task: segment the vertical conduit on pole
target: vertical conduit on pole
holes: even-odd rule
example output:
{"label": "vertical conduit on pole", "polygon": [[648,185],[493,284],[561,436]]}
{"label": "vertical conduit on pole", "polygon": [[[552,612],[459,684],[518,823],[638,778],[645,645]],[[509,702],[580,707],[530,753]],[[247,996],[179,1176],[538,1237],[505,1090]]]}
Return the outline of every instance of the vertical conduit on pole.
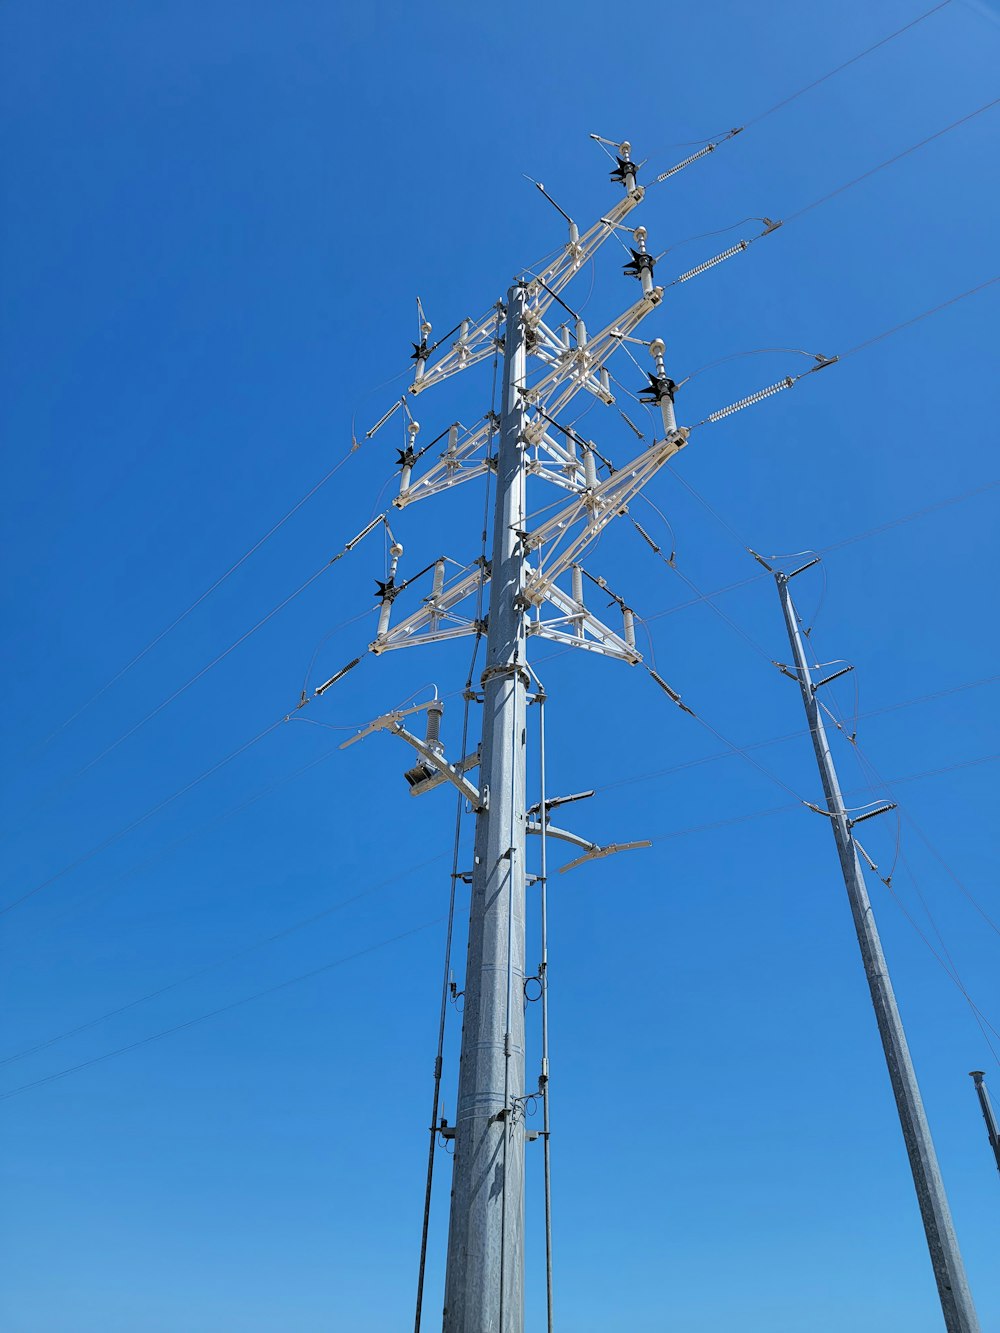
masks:
{"label": "vertical conduit on pole", "polygon": [[944,1317],[947,1333],[979,1333],[980,1327],[970,1291],[932,1139],[866,887],[802,641],[798,618],[788,589],[789,577],[780,572],[774,573],[834,835],[902,1129]]}
{"label": "vertical conduit on pole", "polygon": [[477,810],[446,1278],[444,1333],[523,1333],[524,1323],[524,1086],[525,812],[526,700],[528,677],[525,665],[524,554],[518,532],[523,529],[525,508],[524,410],[518,389],[525,383],[525,292],[518,284],[508,294],[486,661],[483,677],[483,733],[480,772],[482,808]]}

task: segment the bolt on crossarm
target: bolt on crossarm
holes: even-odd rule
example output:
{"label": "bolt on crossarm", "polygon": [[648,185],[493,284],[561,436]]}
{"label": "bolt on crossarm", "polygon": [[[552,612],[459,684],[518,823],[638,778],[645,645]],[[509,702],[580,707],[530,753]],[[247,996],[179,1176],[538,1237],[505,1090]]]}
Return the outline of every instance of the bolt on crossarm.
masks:
{"label": "bolt on crossarm", "polygon": [[443,1329],[447,1333],[522,1333],[524,1322],[524,1036],[523,995],[525,969],[526,699],[529,680],[525,664],[525,564],[521,534],[524,528],[526,467],[522,394],[526,376],[525,292],[517,285],[508,294],[486,661],[483,677],[483,736],[480,766],[481,800],[476,822],[448,1248]]}
{"label": "bolt on crossarm", "polygon": [[948,1333],[978,1333],[980,1327],[970,1291],[936,1155],[855,844],[816,695],[819,686],[813,683],[805,653],[797,615],[789,589],[790,576],[772,570],[775,577],[794,660],[794,674],[798,679],[822,781],[830,823],[835,838],[916,1191],[946,1327]]}

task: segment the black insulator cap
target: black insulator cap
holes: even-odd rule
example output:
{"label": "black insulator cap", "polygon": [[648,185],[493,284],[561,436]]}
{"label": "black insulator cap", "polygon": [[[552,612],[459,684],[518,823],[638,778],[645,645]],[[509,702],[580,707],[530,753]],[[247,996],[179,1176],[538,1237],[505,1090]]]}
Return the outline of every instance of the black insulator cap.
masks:
{"label": "black insulator cap", "polygon": [[676,383],[668,377],[662,377],[649,373],[647,377],[649,381],[648,385],[641,388],[638,395],[642,402],[659,402],[666,398],[673,402],[676,389]]}

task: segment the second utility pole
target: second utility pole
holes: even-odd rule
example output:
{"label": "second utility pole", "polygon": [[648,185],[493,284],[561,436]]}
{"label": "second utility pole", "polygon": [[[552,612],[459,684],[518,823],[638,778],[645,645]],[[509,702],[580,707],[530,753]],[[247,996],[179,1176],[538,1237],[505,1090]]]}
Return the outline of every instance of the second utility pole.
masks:
{"label": "second utility pole", "polygon": [[790,575],[774,572],[799,683],[821,777],[831,826],[835,838],[916,1191],[945,1322],[948,1333],[979,1333],[979,1324],[965,1272],[936,1155],[857,852],[816,695],[819,684],[813,683],[805,654],[797,615],[787,583],[800,569]]}
{"label": "second utility pole", "polygon": [[526,699],[529,680],[525,663],[524,555],[521,538],[525,514],[524,408],[521,394],[526,374],[525,292],[517,285],[508,292],[487,641],[486,664],[482,677],[483,731],[480,770],[481,805],[476,820],[469,931],[443,1323],[445,1333],[522,1333],[524,1322],[524,1013],[526,784]]}

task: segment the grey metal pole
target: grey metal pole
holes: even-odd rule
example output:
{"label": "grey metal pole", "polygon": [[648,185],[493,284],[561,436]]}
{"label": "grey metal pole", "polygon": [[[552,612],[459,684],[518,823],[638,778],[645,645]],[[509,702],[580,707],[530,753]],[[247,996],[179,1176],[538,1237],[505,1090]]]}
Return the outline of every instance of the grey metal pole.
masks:
{"label": "grey metal pole", "polygon": [[971,1071],[970,1075],[974,1080],[976,1090],[982,1112],[986,1125],[990,1143],[996,1159],[998,1170],[1000,1170],[1000,1135],[987,1089],[984,1080],[984,1071]]}
{"label": "grey metal pole", "polygon": [[526,783],[526,698],[529,679],[525,666],[524,559],[520,536],[525,514],[524,412],[519,387],[525,384],[524,289],[515,285],[508,294],[486,663],[482,678],[484,724],[479,780],[484,805],[477,814],[458,1095],[443,1327],[446,1333],[522,1333],[524,1325],[524,1012]]}
{"label": "grey metal pole", "polygon": [[788,587],[788,577],[778,571],[775,576],[840,861],[854,920],[918,1200],[946,1327],[949,1333],[978,1333],[979,1325],[951,1217],[943,1182],[856,848],[853,841],[841,791],[803,645],[797,616]]}

